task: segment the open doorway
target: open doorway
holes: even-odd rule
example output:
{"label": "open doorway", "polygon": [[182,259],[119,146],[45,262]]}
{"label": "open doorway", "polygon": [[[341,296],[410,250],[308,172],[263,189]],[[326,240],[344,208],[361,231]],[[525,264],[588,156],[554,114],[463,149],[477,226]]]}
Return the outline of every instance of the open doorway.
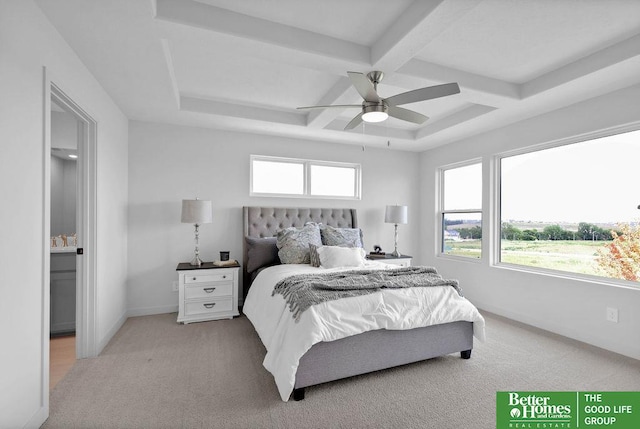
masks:
{"label": "open doorway", "polygon": [[50,391],[62,379],[75,363],[76,357],[76,290],[78,286],[77,271],[77,226],[78,162],[78,150],[82,124],[73,113],[66,110],[56,102],[56,98],[52,94],[51,107],[51,116],[50,201],[50,358]]}
{"label": "open doorway", "polygon": [[[53,382],[53,366],[59,364],[58,353],[52,346],[51,338],[61,337],[68,341],[61,347],[71,367],[76,359],[96,356],[96,229],[96,135],[97,125],[90,115],[85,111],[53,82],[45,67],[44,193],[45,266],[43,288],[43,405],[48,406],[49,387]],[[56,377],[60,377],[56,367]]]}

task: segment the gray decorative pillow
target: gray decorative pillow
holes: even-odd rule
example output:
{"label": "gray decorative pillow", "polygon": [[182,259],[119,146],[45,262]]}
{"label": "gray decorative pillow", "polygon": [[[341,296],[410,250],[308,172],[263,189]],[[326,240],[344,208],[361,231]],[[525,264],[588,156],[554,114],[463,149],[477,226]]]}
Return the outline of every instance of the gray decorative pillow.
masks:
{"label": "gray decorative pillow", "polygon": [[314,267],[320,267],[321,264],[320,257],[317,250],[319,246],[317,246],[313,244],[309,244],[310,261],[310,265]]}
{"label": "gray decorative pillow", "polygon": [[278,256],[283,264],[310,264],[309,244],[314,244],[318,246],[322,245],[320,230],[318,224],[312,223],[308,223],[304,227],[300,228],[291,227],[277,231],[277,238]]}
{"label": "gray decorative pillow", "polygon": [[248,258],[247,263],[247,272],[251,273],[263,267],[280,264],[280,260],[278,256],[278,250],[276,241],[276,237],[257,238],[246,236],[245,241],[247,245],[247,254]]}
{"label": "gray decorative pillow", "polygon": [[321,234],[322,244],[331,246],[350,247],[363,247],[362,233],[359,228],[337,228],[330,226],[323,226],[321,229]]}

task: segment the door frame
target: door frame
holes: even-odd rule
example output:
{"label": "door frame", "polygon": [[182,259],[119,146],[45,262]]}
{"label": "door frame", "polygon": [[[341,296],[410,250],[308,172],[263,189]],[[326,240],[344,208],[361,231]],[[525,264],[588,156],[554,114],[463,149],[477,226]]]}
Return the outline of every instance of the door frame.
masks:
{"label": "door frame", "polygon": [[44,267],[43,271],[42,346],[42,373],[43,377],[42,388],[43,405],[48,409],[49,387],[49,373],[50,293],[50,251],[51,167],[51,102],[52,98],[78,120],[78,150],[76,204],[76,230],[79,248],[83,248],[84,254],[76,259],[76,359],[97,356],[97,259],[96,255],[97,239],[97,122],[57,84],[49,71],[44,67],[44,93],[43,172],[43,228],[44,234],[43,255]]}

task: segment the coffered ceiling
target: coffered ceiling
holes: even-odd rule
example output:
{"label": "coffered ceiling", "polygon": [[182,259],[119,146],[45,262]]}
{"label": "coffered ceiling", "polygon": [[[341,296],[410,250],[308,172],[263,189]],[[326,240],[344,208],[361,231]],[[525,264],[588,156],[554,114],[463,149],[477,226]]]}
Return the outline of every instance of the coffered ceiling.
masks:
{"label": "coffered ceiling", "polygon": [[[640,82],[640,1],[630,0],[244,0],[37,0],[39,7],[130,119],[171,123],[359,145],[386,146],[389,140],[395,149],[418,151],[445,144]],[[360,104],[362,100],[351,84],[346,71],[368,72],[380,69],[386,74],[377,91],[384,97],[427,86],[457,81],[462,92],[452,96],[404,105],[431,118],[421,126],[392,118],[377,124],[367,123],[347,132],[343,129],[359,109],[296,110],[300,106],[335,104]]]}

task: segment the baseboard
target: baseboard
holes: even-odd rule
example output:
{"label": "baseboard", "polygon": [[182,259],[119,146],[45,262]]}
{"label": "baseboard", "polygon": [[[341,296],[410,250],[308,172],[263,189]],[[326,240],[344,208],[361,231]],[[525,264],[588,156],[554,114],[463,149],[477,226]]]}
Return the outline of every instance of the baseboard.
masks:
{"label": "baseboard", "polygon": [[121,315],[121,316],[103,337],[97,345],[96,355],[99,355],[113,337],[124,324],[128,317],[126,312]]}
{"label": "baseboard", "polygon": [[618,344],[612,344],[606,339],[595,337],[587,337],[583,332],[565,327],[549,326],[548,322],[534,317],[524,316],[522,314],[499,308],[487,303],[482,303],[474,301],[476,306],[482,311],[486,311],[496,315],[531,327],[557,335],[591,346],[595,347],[633,359],[640,360],[640,345],[630,343],[622,345]]}
{"label": "baseboard", "polygon": [[178,304],[174,305],[154,307],[132,308],[128,309],[127,314],[128,317],[134,317],[152,315],[159,314],[174,313],[178,313]]}
{"label": "baseboard", "polygon": [[32,428],[36,429],[41,427],[49,417],[49,407],[40,407],[39,409],[32,417],[24,426],[25,429],[29,429]]}

